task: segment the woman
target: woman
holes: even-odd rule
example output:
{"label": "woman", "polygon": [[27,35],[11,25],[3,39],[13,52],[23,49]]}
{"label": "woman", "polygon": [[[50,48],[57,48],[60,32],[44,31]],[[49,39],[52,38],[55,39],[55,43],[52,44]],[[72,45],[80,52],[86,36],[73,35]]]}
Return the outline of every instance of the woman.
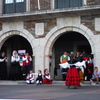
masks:
{"label": "woman", "polygon": [[0,56],[0,79],[3,80],[7,78],[7,72],[6,63],[8,58],[6,57],[4,52],[2,52]]}
{"label": "woman", "polygon": [[84,66],[83,62],[77,62],[77,61],[74,57],[74,55],[71,55],[71,57],[70,61],[63,64],[59,64],[60,66],[64,68],[68,68],[68,72],[66,76],[66,78],[65,85],[69,87],[68,88],[71,86],[73,86],[76,90],[77,86],[80,86],[80,77],[77,69],[79,68],[83,71],[81,72],[84,73],[84,70],[82,66]]}
{"label": "woman", "polygon": [[10,74],[10,78],[13,80],[19,80],[20,79],[21,69],[19,63],[20,58],[17,53],[18,52],[14,50],[11,58],[11,63]]}

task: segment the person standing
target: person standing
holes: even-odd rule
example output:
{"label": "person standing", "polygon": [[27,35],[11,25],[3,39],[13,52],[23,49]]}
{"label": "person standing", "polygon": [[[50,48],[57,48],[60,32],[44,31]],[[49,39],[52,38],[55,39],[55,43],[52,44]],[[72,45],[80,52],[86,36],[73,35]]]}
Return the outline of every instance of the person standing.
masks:
{"label": "person standing", "polygon": [[16,50],[14,50],[11,58],[11,63],[10,74],[10,78],[13,80],[19,80],[20,79],[21,69],[19,64],[20,56],[19,58],[18,54]]}
{"label": "person standing", "polygon": [[90,80],[92,77],[94,64],[93,61],[94,61],[93,56],[94,55],[90,55],[88,60],[87,63],[87,73],[88,71],[87,76],[87,80]]}
{"label": "person standing", "polygon": [[62,64],[58,64],[60,65],[60,67],[64,68],[68,68],[68,73],[67,71],[66,78],[65,85],[69,87],[68,88],[71,86],[73,86],[76,90],[77,86],[80,86],[81,79],[78,71],[79,68],[82,72],[83,74],[84,72],[84,68],[83,70],[84,63],[82,62],[77,62],[77,59],[75,59],[73,54],[71,54],[70,57],[71,57],[70,61],[67,62]]}
{"label": "person standing", "polygon": [[5,52],[2,52],[0,56],[0,79],[3,80],[7,79],[7,72],[6,63],[8,60],[9,59],[5,56]]}
{"label": "person standing", "polygon": [[26,79],[27,73],[29,73],[30,70],[32,70],[32,59],[30,55],[28,54],[30,53],[25,53],[25,56],[22,57],[23,63],[23,71],[22,69],[23,78]]}
{"label": "person standing", "polygon": [[[60,61],[61,63],[65,63],[69,61],[70,60],[69,53],[68,51],[65,51],[63,55],[60,57]],[[61,71],[62,69],[62,73],[63,81],[67,80],[66,79],[67,68],[62,68]]]}

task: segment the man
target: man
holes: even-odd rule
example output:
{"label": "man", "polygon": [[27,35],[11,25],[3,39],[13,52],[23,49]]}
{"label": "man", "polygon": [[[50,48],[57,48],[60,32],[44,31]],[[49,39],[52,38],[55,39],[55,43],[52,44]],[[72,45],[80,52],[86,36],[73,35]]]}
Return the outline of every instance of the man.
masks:
{"label": "man", "polygon": [[94,81],[98,82],[96,83],[97,85],[100,79],[100,72],[99,72],[97,67],[95,67],[94,70],[94,74],[92,79],[90,79],[91,85],[95,85]]}
{"label": "man", "polygon": [[32,59],[30,55],[28,54],[30,53],[25,53],[25,56],[22,57],[23,63],[23,70],[22,71],[24,79],[25,79],[25,78],[27,74],[27,72],[28,74],[31,69],[32,71]]}
{"label": "man", "polygon": [[[60,57],[60,61],[61,63],[65,63],[69,61],[70,60],[69,53],[68,51],[65,51],[63,55]],[[67,69],[62,68],[61,71],[62,69],[62,73],[63,81],[67,80],[66,79],[66,75]]]}

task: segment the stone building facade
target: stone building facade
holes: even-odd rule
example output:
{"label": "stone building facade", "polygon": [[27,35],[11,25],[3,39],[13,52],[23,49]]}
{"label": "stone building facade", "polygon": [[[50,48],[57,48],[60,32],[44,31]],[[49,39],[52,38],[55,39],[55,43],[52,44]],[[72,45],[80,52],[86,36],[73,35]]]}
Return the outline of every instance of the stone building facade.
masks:
{"label": "stone building facade", "polygon": [[[2,5],[3,0],[0,3],[0,46],[1,50],[5,50],[6,48],[6,53],[10,58],[12,50],[12,45],[14,49],[24,49],[22,48],[21,48],[23,44],[17,48],[12,43],[12,42],[7,43],[9,42],[7,40],[14,36],[24,37],[31,47],[31,54],[33,58],[33,67],[34,72],[38,72],[36,71],[40,69],[43,73],[43,70],[46,68],[50,69],[50,71],[52,75],[53,78],[54,76],[54,69],[57,64],[59,64],[59,58],[62,53],[66,49],[70,51],[73,51],[74,53],[78,51],[78,48],[81,48],[81,46],[87,46],[87,50],[89,47],[90,51],[88,52],[94,55],[94,64],[99,67],[100,63],[99,59],[100,59],[100,9],[100,0],[82,0],[82,6],[78,7],[72,7],[60,9],[61,8],[55,9],[55,2],[57,0],[26,0],[26,12],[6,14],[2,12],[4,8],[4,5]],[[74,40],[70,40],[70,39],[63,41],[67,43],[66,44],[67,48],[65,48],[65,43],[61,42],[60,39],[65,33],[67,35],[63,37],[65,37],[74,38],[74,34],[76,35],[75,39]],[[52,63],[51,67],[49,66],[50,60],[50,56],[52,56]],[[61,80],[61,76],[58,70],[58,75],[56,78]],[[10,64],[10,60],[8,63],[8,70],[10,65]],[[83,40],[82,36],[83,37],[85,38]],[[17,42],[20,43],[20,42],[21,41]],[[64,48],[64,49],[60,49],[63,48]]]}

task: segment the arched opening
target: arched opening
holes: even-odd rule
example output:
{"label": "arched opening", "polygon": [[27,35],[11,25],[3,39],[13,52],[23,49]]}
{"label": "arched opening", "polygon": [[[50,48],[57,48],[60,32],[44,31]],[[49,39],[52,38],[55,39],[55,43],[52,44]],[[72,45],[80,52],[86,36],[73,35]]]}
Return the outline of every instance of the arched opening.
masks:
{"label": "arched opening", "polygon": [[[57,80],[62,80],[62,74],[60,72],[58,63],[59,64],[60,62],[60,56],[63,55],[64,50],[65,51],[74,52],[74,54],[77,52],[87,51],[86,52],[88,55],[92,53],[91,47],[88,40],[87,40],[85,36],[77,32],[72,31],[70,32],[65,32],[59,35],[59,36],[56,40],[52,48],[52,60],[53,64],[52,62],[52,67],[50,67],[50,69],[52,77],[54,77],[56,81]],[[55,75],[56,74],[58,75]]]}
{"label": "arched opening", "polygon": [[[0,51],[3,52],[1,51],[5,52],[6,56],[9,58],[7,64],[7,72],[8,76],[7,74],[7,79],[9,79],[9,72],[11,65],[11,58],[13,50],[17,50],[15,51],[22,50],[28,52],[32,57],[33,53],[32,48],[31,46],[27,39],[24,38],[24,37],[17,35],[11,35],[3,44]],[[33,67],[33,69],[34,69],[34,68]]]}

